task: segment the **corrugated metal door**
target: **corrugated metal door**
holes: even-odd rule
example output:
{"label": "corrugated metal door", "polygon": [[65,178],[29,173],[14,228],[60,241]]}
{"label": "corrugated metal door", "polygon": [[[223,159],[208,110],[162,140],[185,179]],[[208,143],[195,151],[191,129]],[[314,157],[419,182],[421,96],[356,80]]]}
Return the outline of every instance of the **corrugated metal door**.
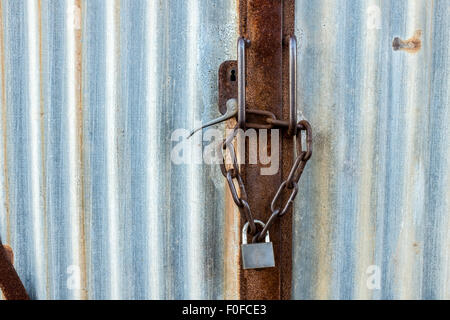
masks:
{"label": "corrugated metal door", "polygon": [[[217,69],[222,61],[235,58],[236,25],[236,1],[78,0],[2,0],[0,12],[1,103],[0,140],[0,235],[15,249],[15,265],[33,299],[81,299],[196,298],[219,299],[234,295],[225,292],[224,254],[225,186],[219,167],[202,164],[178,165],[171,162],[172,132],[217,116]],[[299,108],[314,127],[314,154],[305,171],[295,215],[293,298],[450,298],[450,156],[449,72],[450,10],[447,0],[388,1],[298,0],[296,4],[296,32],[299,39],[298,94]],[[393,50],[394,37],[402,39],[400,50]]]}

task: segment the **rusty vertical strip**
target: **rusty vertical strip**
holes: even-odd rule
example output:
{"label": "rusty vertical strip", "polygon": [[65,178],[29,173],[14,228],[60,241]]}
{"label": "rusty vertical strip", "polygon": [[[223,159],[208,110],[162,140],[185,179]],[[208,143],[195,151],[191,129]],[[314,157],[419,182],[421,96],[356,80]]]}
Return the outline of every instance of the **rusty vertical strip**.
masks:
{"label": "rusty vertical strip", "polygon": [[10,200],[9,187],[8,157],[7,142],[8,131],[7,130],[7,109],[6,86],[5,54],[4,37],[4,30],[3,7],[1,0],[0,3],[0,54],[1,76],[1,98],[2,130],[3,152],[3,165],[4,185],[2,186],[4,189],[4,202],[6,219],[6,241],[11,244]]}
{"label": "rusty vertical strip", "polygon": [[[240,265],[240,229],[241,225],[240,218],[240,213],[233,200],[229,189],[225,187],[225,215],[224,254],[224,299],[235,300],[240,299],[240,268],[235,267]],[[238,92],[237,85],[237,61],[230,60],[222,63],[219,69],[218,77],[219,101],[219,110],[223,115],[226,111],[226,104],[228,99],[237,97]],[[236,120],[232,119],[226,122],[226,130],[232,130],[236,124]],[[234,74],[234,80],[231,79]]]}
{"label": "rusty vertical strip", "polygon": [[[282,259],[280,259],[280,298],[286,300],[291,298],[292,286],[292,237],[293,215],[294,211],[292,207],[287,214],[280,219],[280,227],[281,233],[280,238]],[[288,119],[290,113],[289,102],[289,37],[295,33],[294,25],[295,19],[295,0],[283,0],[283,13],[282,39],[283,43],[282,64],[282,97],[283,101],[282,113],[283,119]],[[286,131],[284,131],[282,136],[281,153],[281,159],[280,164],[282,165],[281,170],[283,181],[286,179],[293,164],[294,144],[294,140],[286,135]],[[297,105],[301,101],[297,98]]]}
{"label": "rusty vertical strip", "polygon": [[232,199],[231,193],[227,190],[225,194],[225,213],[224,257],[225,257],[224,264],[224,299],[231,300],[236,300],[240,299],[240,290],[239,286],[240,282],[240,268],[236,268],[236,266],[240,266],[240,214]]}
{"label": "rusty vertical strip", "polygon": [[[44,90],[43,67],[43,58],[42,25],[42,0],[37,0],[38,12],[38,33],[39,67],[39,93],[40,121],[41,157],[42,171],[41,184],[42,188],[41,190],[44,227],[43,234],[44,232],[44,251],[45,257],[49,257],[49,244],[47,222],[47,190],[46,177],[47,175],[45,161],[46,157],[45,128],[45,115]],[[45,275],[46,283],[46,296],[50,298],[50,277],[47,258],[45,260],[46,267],[45,269],[46,277]]]}
{"label": "rusty vertical strip", "polygon": [[[293,32],[294,20],[294,0],[283,1],[261,0],[240,0],[239,7],[240,35],[251,41],[247,51],[247,80],[246,89],[247,101],[246,105],[247,109],[257,109],[271,111],[280,119],[287,118],[289,114],[288,85],[288,43],[283,43],[284,38]],[[240,298],[245,299],[290,299],[291,290],[292,254],[292,219],[291,212],[274,224],[270,231],[275,253],[276,267],[262,270],[243,270],[240,275]],[[243,170],[245,183],[249,199],[249,203],[255,218],[266,222],[270,215],[270,204],[287,170],[292,164],[292,142],[283,133],[280,143],[281,148],[280,159],[282,166],[276,175],[264,176],[260,174],[261,164],[254,165],[246,164]],[[267,149],[271,150],[270,141]]]}
{"label": "rusty vertical strip", "polygon": [[80,212],[79,222],[80,232],[80,250],[79,254],[81,274],[81,286],[80,299],[88,299],[87,280],[87,267],[86,244],[86,232],[85,228],[86,218],[86,210],[84,192],[84,155],[83,126],[83,108],[82,91],[83,81],[82,77],[83,69],[82,40],[82,17],[83,17],[81,0],[75,0],[74,24],[75,36],[75,66],[76,106],[77,137],[78,157],[78,163],[77,168],[79,171],[78,175],[80,183],[77,187],[78,189]]}

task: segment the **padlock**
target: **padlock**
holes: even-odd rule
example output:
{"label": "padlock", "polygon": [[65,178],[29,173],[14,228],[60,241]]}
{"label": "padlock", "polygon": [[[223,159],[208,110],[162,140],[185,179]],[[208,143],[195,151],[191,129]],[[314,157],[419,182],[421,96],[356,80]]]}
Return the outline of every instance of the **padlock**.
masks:
{"label": "padlock", "polygon": [[[247,233],[249,222],[244,225],[242,232],[242,237],[243,241],[242,246],[242,255],[243,269],[255,269],[275,267],[275,262],[272,242],[270,242],[269,232],[268,231],[265,238],[265,242],[247,244]],[[262,221],[258,220],[254,220],[254,222],[263,226],[264,227],[265,225]]]}

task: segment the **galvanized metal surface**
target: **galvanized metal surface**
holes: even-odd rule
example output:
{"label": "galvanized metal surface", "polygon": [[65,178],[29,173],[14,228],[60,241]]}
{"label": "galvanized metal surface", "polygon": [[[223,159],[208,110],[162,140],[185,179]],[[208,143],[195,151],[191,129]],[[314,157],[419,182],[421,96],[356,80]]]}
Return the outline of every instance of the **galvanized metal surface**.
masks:
{"label": "galvanized metal surface", "polygon": [[[221,298],[223,286],[223,245],[222,240],[224,187],[219,168],[207,165],[172,165],[170,158],[172,131],[178,128],[191,128],[193,124],[217,114],[217,69],[221,62],[232,56],[235,50],[236,29],[234,2],[188,1],[2,1],[1,24],[3,32],[2,67],[2,185],[1,234],[15,251],[17,268],[32,298]],[[79,290],[77,275],[81,283]]]}
{"label": "galvanized metal surface", "polygon": [[[232,1],[45,0],[25,1],[3,0],[0,15],[1,103],[0,176],[0,234],[15,250],[15,264],[32,298],[99,298],[223,298],[227,279],[224,273],[224,212],[225,184],[218,167],[206,165],[175,165],[170,159],[172,131],[178,128],[191,129],[196,122],[217,116],[217,69],[222,61],[236,58],[236,3]],[[299,44],[298,89],[299,108],[314,128],[314,154],[303,175],[294,221],[294,253],[293,298],[450,298],[450,132],[449,73],[450,9],[446,0],[424,1],[317,1],[297,0],[296,5],[296,32]],[[406,42],[394,51],[393,40],[398,37]],[[379,289],[373,277],[378,270],[382,274]]]}
{"label": "galvanized metal surface", "polygon": [[[450,298],[450,124],[449,83],[450,57],[447,43],[450,39],[449,13],[450,9],[448,1],[305,1],[296,1],[296,31],[301,47],[299,57],[299,104],[314,128],[314,154],[305,172],[295,217],[295,271],[293,285],[295,298],[372,298],[395,299],[410,298],[419,299]],[[420,30],[421,48],[411,46],[411,50],[394,51],[392,45],[395,36],[405,40],[416,34]],[[378,270],[381,274],[380,287],[370,281]]]}

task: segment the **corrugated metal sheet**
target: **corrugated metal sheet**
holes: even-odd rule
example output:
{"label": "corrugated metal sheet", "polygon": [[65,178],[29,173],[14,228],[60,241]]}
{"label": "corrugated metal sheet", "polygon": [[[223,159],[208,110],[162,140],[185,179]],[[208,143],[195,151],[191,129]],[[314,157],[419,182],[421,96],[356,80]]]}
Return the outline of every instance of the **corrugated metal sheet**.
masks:
{"label": "corrugated metal sheet", "polygon": [[[450,39],[449,15],[450,9],[448,1],[306,1],[297,1],[296,24],[297,35],[301,35],[299,95],[304,113],[315,129],[314,157],[308,165],[295,218],[295,259],[294,296],[298,298],[348,298],[417,299],[450,298],[450,163],[449,159],[450,135],[449,74],[450,58],[447,43]],[[393,38],[409,39],[419,31],[422,48],[415,50],[392,50]],[[380,286],[367,286],[367,281],[373,280],[374,271],[382,273]]]}
{"label": "corrugated metal sheet", "polygon": [[[1,23],[2,31],[2,143],[1,152],[2,182],[1,235],[14,247],[17,268],[33,298],[221,298],[223,288],[223,263],[221,235],[223,224],[224,185],[218,168],[199,165],[172,165],[170,160],[171,134],[175,128],[190,128],[194,122],[215,114],[217,97],[216,76],[218,65],[233,55],[236,37],[235,2],[187,1],[99,1],[44,1],[2,1]],[[81,287],[76,289],[79,274]]]}
{"label": "corrugated metal sheet", "polygon": [[[218,167],[206,165],[175,165],[170,161],[171,135],[176,128],[191,128],[195,122],[217,116],[217,68],[222,61],[235,58],[236,1],[42,0],[18,1],[0,1],[1,84],[0,195],[0,233],[15,251],[17,269],[33,298],[169,298],[224,298],[224,182]],[[296,1],[296,28],[299,41],[299,107],[312,124],[315,132],[314,154],[305,172],[295,215],[293,298],[450,298],[450,157],[449,72],[450,10],[447,1],[326,1]],[[421,40],[421,48],[393,51],[392,43],[395,36],[405,40],[416,35]],[[374,281],[378,270],[381,276],[380,287]]]}

